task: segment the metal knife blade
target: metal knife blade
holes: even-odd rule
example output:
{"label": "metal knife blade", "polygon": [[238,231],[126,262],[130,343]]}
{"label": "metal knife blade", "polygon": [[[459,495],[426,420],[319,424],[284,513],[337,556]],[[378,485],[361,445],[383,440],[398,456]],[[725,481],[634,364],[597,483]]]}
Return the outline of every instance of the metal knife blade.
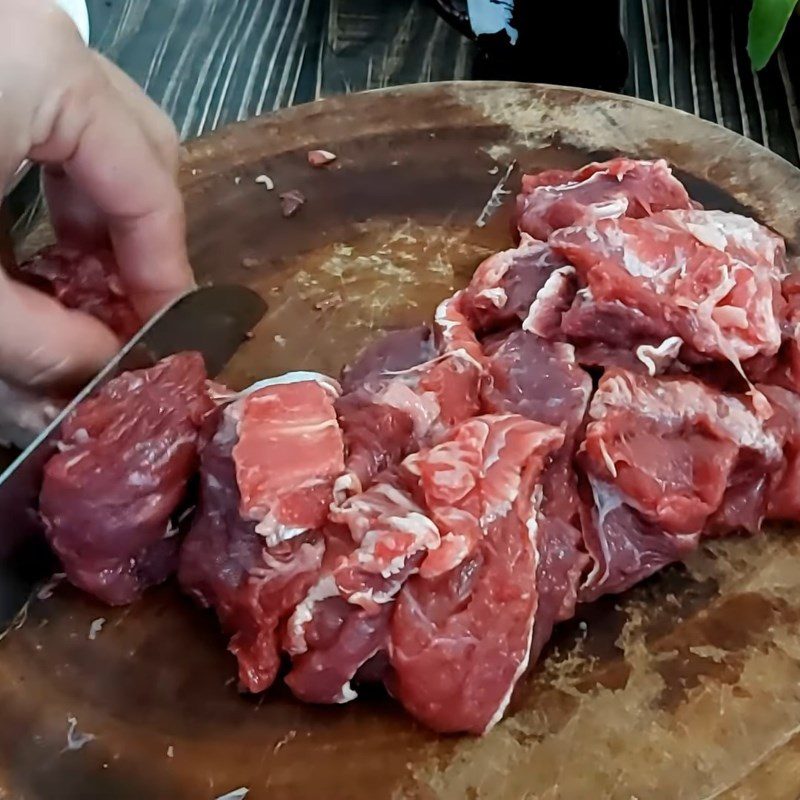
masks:
{"label": "metal knife blade", "polygon": [[257,293],[242,286],[222,285],[199,288],[185,295],[154,317],[80,393],[48,427],[0,476],[0,632],[7,626],[25,603],[35,583],[47,576],[52,560],[42,542],[41,528],[36,509],[44,466],[54,451],[60,426],[80,403],[121,372],[148,366],[160,359],[181,351],[194,350],[203,354],[210,377],[217,376],[265,312],[267,305]]}

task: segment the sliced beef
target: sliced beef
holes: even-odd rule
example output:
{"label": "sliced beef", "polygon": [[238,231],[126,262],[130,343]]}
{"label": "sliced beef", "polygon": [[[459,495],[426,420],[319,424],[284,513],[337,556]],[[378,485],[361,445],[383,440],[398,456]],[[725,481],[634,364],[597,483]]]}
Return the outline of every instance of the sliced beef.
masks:
{"label": "sliced beef", "polygon": [[60,559],[70,582],[110,604],[126,604],[137,598],[146,587],[163,580],[174,570],[178,546],[172,518],[184,499],[187,483],[196,471],[202,430],[213,407],[206,390],[206,372],[200,354],[184,353],[166,359],[150,369],[126,373],[106,384],[96,395],[83,403],[65,422],[60,433],[59,452],[46,464],[40,502],[47,538]]}
{"label": "sliced beef", "polygon": [[343,527],[327,534],[334,542],[325,568],[297,606],[288,624],[286,646],[292,658],[292,669],[285,680],[295,695],[307,702],[324,703],[344,703],[357,697],[351,683],[363,667],[388,648],[388,627],[395,598],[409,575],[416,570],[427,551],[439,547],[440,535],[436,526],[413,498],[396,473],[390,473],[366,491],[347,500],[332,510],[331,520]]}
{"label": "sliced beef", "polygon": [[[501,719],[515,685],[529,663],[539,601],[537,567],[539,560],[538,507],[541,495],[540,476],[548,457],[563,443],[563,434],[555,428],[514,415],[489,415],[458,425],[446,440],[412,461],[408,468],[420,477],[420,487],[445,533],[443,543],[456,532],[460,546],[448,546],[447,564],[439,564],[439,551],[430,552],[418,575],[410,577],[399,594],[392,620],[390,657],[392,666],[391,691],[411,714],[436,731],[483,733]],[[476,542],[464,533],[477,528],[481,532]],[[435,568],[426,569],[428,560],[435,560]]]}
{"label": "sliced beef", "polygon": [[523,176],[521,193],[517,199],[517,225],[520,231],[544,242],[554,230],[575,226],[586,226],[603,219],[624,217],[639,218],[667,209],[688,209],[693,205],[683,185],[674,177],[666,161],[637,161],[625,158],[618,158],[607,162],[590,164],[573,172],[554,170]]}
{"label": "sliced beef", "polygon": [[591,378],[576,362],[574,349],[568,344],[547,341],[530,333],[517,331],[490,350],[489,379],[484,385],[483,400],[487,411],[522,414],[526,418],[563,428],[565,442],[544,470],[542,477],[543,493],[539,523],[540,558],[537,573],[540,600],[533,642],[534,660],[545,645],[555,624],[573,616],[578,588],[588,564],[581,531],[581,501],[573,459],[582,430],[592,388]]}
{"label": "sliced beef", "polygon": [[[360,386],[349,381],[350,391],[342,396],[336,404],[347,450],[347,468],[351,482],[342,484],[349,492],[368,488],[379,473],[395,466],[406,456],[432,440],[452,425],[477,414],[480,408],[479,390],[484,368],[482,350],[461,309],[462,295],[457,295],[437,308],[434,356],[402,370],[384,369],[384,365],[394,365],[427,355],[427,345],[416,350],[414,358],[409,357],[408,341],[396,335],[395,340],[405,355],[393,354],[389,343],[384,343],[383,351],[374,368],[358,368],[357,373],[366,375]],[[345,375],[352,376],[354,370],[348,370]]]}
{"label": "sliced beef", "polygon": [[[644,345],[670,349],[666,340],[677,336],[685,345],[680,352],[685,360],[709,359],[730,362],[742,373],[741,363],[757,355],[774,356],[781,344],[779,309],[783,257],[782,242],[755,222],[738,215],[715,211],[684,210],[663,212],[643,219],[605,219],[586,227],[558,231],[549,239],[552,246],[575,266],[583,287],[573,308],[565,317],[565,331],[570,338],[599,341],[624,347]],[[627,345],[619,343],[628,334]]]}
{"label": "sliced beef", "polygon": [[702,533],[724,532],[750,525],[754,516],[760,522],[766,511],[760,485],[763,475],[775,470],[782,456],[780,441],[764,425],[743,399],[721,393],[692,378],[652,378],[620,370],[607,370],[592,401],[581,461],[593,493],[594,507],[584,521],[583,534],[595,565],[585,588],[585,598],[626,588],[692,549]]}
{"label": "sliced beef", "polygon": [[60,245],[54,245],[44,249],[27,261],[19,265],[20,278],[53,296],[68,308],[82,311],[95,317],[104,323],[123,340],[128,340],[138,331],[143,322],[131,304],[119,275],[119,270],[113,254],[108,250],[100,250],[89,253],[76,248]]}
{"label": "sliced beef", "polygon": [[237,657],[241,687],[253,692],[263,691],[273,683],[279,669],[283,625],[316,577],[322,565],[326,545],[321,534],[311,531],[269,548],[264,537],[256,533],[256,522],[244,519],[240,513],[241,496],[237,482],[233,451],[239,439],[237,407],[229,407],[220,417],[218,430],[202,454],[200,505],[181,549],[178,576],[182,589],[202,605],[214,609],[230,639],[229,648]]}
{"label": "sliced beef", "polygon": [[534,300],[555,272],[562,275],[571,271],[567,261],[551,249],[548,244],[533,239],[524,233],[518,247],[492,255],[479,265],[464,293],[463,311],[475,331],[483,334],[522,322],[528,317]]}
{"label": "sliced beef", "polygon": [[344,450],[343,437],[334,408],[337,391],[327,382],[306,380],[266,386],[248,394],[228,411],[237,417],[238,440],[233,449],[237,482],[241,496],[240,511],[243,518],[258,521],[256,532],[264,536],[270,546],[323,526],[333,495],[334,482],[344,471]]}

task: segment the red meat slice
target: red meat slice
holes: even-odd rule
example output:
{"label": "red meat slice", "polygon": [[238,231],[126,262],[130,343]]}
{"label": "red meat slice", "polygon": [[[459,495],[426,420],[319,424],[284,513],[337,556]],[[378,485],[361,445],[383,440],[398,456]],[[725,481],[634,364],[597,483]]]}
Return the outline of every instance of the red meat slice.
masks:
{"label": "red meat slice", "polygon": [[607,162],[590,164],[574,172],[555,170],[522,177],[522,192],[517,199],[517,225],[520,231],[543,241],[555,230],[572,226],[586,226],[603,219],[625,217],[640,218],[667,209],[688,209],[693,205],[684,187],[673,175],[666,161],[637,161],[625,158],[618,158]]}
{"label": "red meat slice", "polygon": [[[741,362],[758,355],[773,356],[782,343],[778,313],[783,259],[783,242],[752,220],[722,211],[665,211],[644,219],[607,219],[583,229],[574,228],[554,233],[550,244],[576,266],[585,288],[578,296],[583,320],[578,324],[570,311],[565,320],[567,330],[591,331],[601,342],[614,343],[630,326],[632,343],[662,346],[668,337],[679,336],[691,352],[707,359],[730,361],[741,373]],[[604,313],[612,303],[637,312],[627,323],[621,310],[616,329],[591,316],[594,304],[599,304],[595,314]],[[662,340],[642,341],[642,328],[637,321],[646,318]]]}
{"label": "red meat slice", "polygon": [[[362,385],[341,398],[336,404],[347,450],[346,464],[350,481],[340,483],[351,491],[368,487],[379,473],[396,465],[405,456],[436,437],[457,422],[475,415],[479,410],[479,390],[483,368],[465,348],[455,346],[454,350],[401,372],[386,372],[373,375]],[[479,347],[473,337],[467,341],[469,350],[476,353]]]}
{"label": "red meat slice", "polygon": [[440,538],[437,528],[394,475],[386,475],[374,486],[332,510],[331,519],[349,527],[351,544],[339,533],[336,543],[339,554],[329,556],[326,568],[295,610],[288,624],[286,641],[287,649],[292,656],[292,669],[286,680],[295,695],[310,703],[344,703],[357,697],[350,683],[368,662],[386,649],[388,642],[388,624],[394,599],[408,576],[418,568],[419,561],[429,549],[438,547]]}
{"label": "red meat slice", "polygon": [[[761,510],[749,508],[742,498],[758,489],[747,480],[775,468],[781,457],[780,444],[742,400],[716,391],[691,378],[651,378],[620,370],[610,370],[603,376],[590,408],[590,419],[581,457],[593,494],[594,508],[584,516],[583,534],[594,565],[580,599],[591,600],[604,593],[622,591],[672,561],[678,560],[693,549],[702,532],[725,532],[751,524],[753,515],[763,518],[763,496]],[[760,470],[752,470],[753,463],[760,463]]]}
{"label": "red meat slice", "polygon": [[614,487],[591,478],[593,504],[585,504],[582,525],[583,538],[592,566],[577,596],[580,602],[593,602],[603,595],[621,593],[667,566],[688,556],[697,546],[699,534],[669,535],[657,526],[650,523],[623,501]]}
{"label": "red meat slice", "polygon": [[532,303],[553,273],[569,267],[568,263],[545,243],[535,240],[523,233],[519,246],[490,256],[477,268],[464,294],[463,310],[475,332],[489,332],[524,320],[528,317]]}
{"label": "red meat slice", "polygon": [[361,351],[354,362],[342,369],[342,389],[345,394],[354,390],[385,373],[404,371],[432,359],[436,354],[431,329],[425,324],[417,327],[389,332]]}
{"label": "red meat slice", "polygon": [[715,391],[691,378],[650,378],[618,370],[605,373],[590,408],[591,421],[586,432],[584,464],[589,474],[614,485],[629,503],[653,523],[674,534],[699,533],[721,502],[741,450],[750,450],[775,463],[781,456],[779,441],[764,429],[762,424],[741,400]]}
{"label": "red meat slice", "polygon": [[[539,597],[536,579],[539,558],[537,508],[541,492],[538,482],[547,459],[564,441],[559,430],[515,415],[489,415],[460,424],[443,442],[413,459],[408,468],[420,478],[420,489],[434,506],[433,515],[447,522],[461,517],[466,523],[461,532],[480,522],[482,537],[452,562],[458,565],[446,572],[435,569],[410,577],[400,593],[392,620],[390,657],[393,670],[391,690],[409,712],[431,728],[443,732],[467,731],[481,734],[501,719],[515,685],[529,661]],[[427,559],[436,559],[439,551],[433,551]]]}
{"label": "red meat slice", "polygon": [[82,311],[95,317],[104,323],[123,340],[129,340],[142,326],[142,320],[128,300],[126,291],[121,281],[117,264],[113,254],[107,250],[101,250],[90,253],[62,245],[54,245],[44,249],[29,260],[19,265],[19,271],[23,280],[53,296],[68,308]]}
{"label": "red meat slice", "polygon": [[758,476],[763,481],[769,479],[767,517],[774,520],[800,521],[800,396],[781,387],[759,385],[759,389],[764,393],[773,409],[774,415],[767,423],[767,429],[775,435],[783,444],[783,458],[779,468],[770,475],[764,471]]}
{"label": "red meat slice", "polygon": [[171,518],[183,500],[187,483],[196,470],[202,428],[214,406],[206,393],[206,372],[200,354],[184,353],[166,359],[150,369],[126,373],[105,385],[97,395],[84,402],[62,426],[58,453],[46,464],[40,502],[47,538],[58,555],[70,582],[110,604],[126,604],[137,598],[146,587],[164,580],[174,568],[178,545]]}
{"label": "red meat slice", "polygon": [[230,406],[222,416],[217,432],[202,454],[200,505],[190,530],[182,544],[178,576],[182,589],[204,606],[214,608],[230,640],[229,648],[238,659],[240,684],[251,692],[262,692],[273,683],[279,669],[282,631],[286,619],[314,581],[321,567],[326,544],[318,532],[307,533],[273,547],[268,547],[263,536],[255,533],[256,523],[242,518],[239,513],[240,498],[232,453],[237,441],[237,414]]}
{"label": "red meat slice", "polygon": [[563,434],[555,428],[511,414],[478,417],[458,424],[441,444],[408,457],[404,462],[403,468],[419,479],[419,487],[431,516],[442,535],[441,546],[426,556],[419,573],[426,578],[432,578],[457,567],[474,552],[486,529],[492,522],[507,515],[521,490],[524,470],[536,468],[537,475],[541,472],[542,464],[533,461],[536,447],[540,447],[543,457],[549,455],[563,442]]}
{"label": "red meat slice", "polygon": [[268,386],[255,391],[236,404],[231,411],[238,416],[238,440],[232,451],[241,498],[240,511],[243,518],[258,521],[256,532],[264,536],[270,546],[323,526],[333,495],[334,480],[344,472],[343,439],[334,408],[335,391],[328,383],[307,380]]}
{"label": "red meat slice", "polygon": [[537,575],[539,606],[534,634],[533,655],[534,660],[547,641],[554,625],[573,616],[578,588],[588,563],[580,528],[581,504],[573,459],[592,390],[592,383],[588,374],[577,365],[573,348],[568,344],[550,342],[518,330],[490,351],[489,380],[484,384],[483,397],[485,409],[495,413],[516,413],[547,424],[563,427],[566,441],[542,474],[543,495],[539,527],[540,559]]}

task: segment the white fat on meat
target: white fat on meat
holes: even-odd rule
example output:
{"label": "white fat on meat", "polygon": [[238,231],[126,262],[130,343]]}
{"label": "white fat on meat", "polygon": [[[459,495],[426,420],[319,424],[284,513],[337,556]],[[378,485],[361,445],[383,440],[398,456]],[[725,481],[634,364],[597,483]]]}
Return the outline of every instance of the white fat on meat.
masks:
{"label": "white fat on meat", "polygon": [[[288,623],[289,653],[296,655],[306,652],[305,627],[313,619],[315,606],[326,598],[342,596],[347,602],[367,609],[392,600],[402,587],[402,581],[393,579],[406,565],[409,558],[422,551],[428,551],[438,548],[441,540],[438,528],[408,494],[388,484],[376,484],[364,493],[349,499],[340,507],[332,506],[330,520],[348,526],[357,547],[331,570],[322,575],[297,606]],[[372,588],[361,592],[343,592],[337,581],[337,572],[348,575],[355,568],[387,580],[383,590],[376,591]],[[388,562],[376,556],[377,547],[392,537],[392,533],[411,535],[403,551],[398,553]]]}
{"label": "white fat on meat", "polygon": [[547,279],[532,302],[525,318],[522,323],[522,330],[547,338],[558,325],[558,319],[568,306],[571,296],[571,284],[576,272],[574,267],[568,265],[555,270]]}
{"label": "white fat on meat", "polygon": [[684,228],[703,244],[728,254],[732,248],[748,252],[770,265],[782,266],[785,255],[785,244],[782,238],[750,218],[730,212],[715,210],[682,209],[663,212],[663,216],[669,218],[676,226]]}
{"label": "white fat on meat", "polygon": [[507,302],[507,295],[505,290],[501,287],[494,287],[485,289],[476,294],[476,298],[486,298],[491,304],[497,308],[503,308]]}
{"label": "white fat on meat", "polygon": [[236,398],[242,398],[268,387],[282,385],[312,381],[318,384],[335,398],[341,396],[341,387],[337,381],[326,375],[319,373],[307,371],[294,371],[270,378],[259,380],[237,394]]}
{"label": "white fat on meat", "polygon": [[671,336],[656,346],[650,345],[641,345],[636,348],[636,357],[646,366],[649,376],[654,376],[661,373],[678,357],[683,341],[679,336]]}
{"label": "white fat on meat", "polygon": [[363,489],[361,482],[356,474],[348,471],[336,478],[333,485],[333,502],[332,506],[339,506],[348,498],[361,493]]}
{"label": "white fat on meat", "polygon": [[307,652],[308,646],[305,635],[305,627],[312,621],[316,605],[326,599],[338,596],[339,591],[332,573],[325,573],[309,590],[304,598],[295,608],[287,623],[286,647],[290,655],[299,655]]}
{"label": "white fat on meat", "polygon": [[415,436],[420,439],[424,437],[438,418],[441,410],[437,399],[433,392],[426,392],[418,393],[410,386],[399,380],[391,380],[388,385],[374,396],[374,402],[396,409],[405,413],[411,418],[413,424]]}
{"label": "white fat on meat", "polygon": [[712,390],[693,380],[645,378],[628,373],[620,372],[603,379],[590,404],[589,415],[592,420],[600,420],[613,408],[629,409],[640,415],[662,421],[666,424],[677,424],[685,420],[710,419],[734,442],[741,446],[764,454],[768,459],[779,458],[782,451],[780,443],[773,434],[765,430],[762,421],[738,398]]}
{"label": "white fat on meat", "polygon": [[411,514],[424,514],[423,509],[405,492],[388,483],[378,483],[369,488],[366,492],[353,496],[340,504],[334,503],[330,510],[330,520],[335,523],[347,525],[351,535],[356,544],[360,544],[367,533],[381,517],[396,517]]}
{"label": "white fat on meat", "polygon": [[[594,558],[592,567],[584,582],[585,587],[599,584],[606,580],[609,574],[611,560],[607,545],[607,540],[603,533],[606,518],[610,513],[624,505],[621,493],[614,486],[599,480],[589,474],[588,478],[594,501],[594,507],[598,534],[597,538],[602,552],[602,559]],[[603,567],[600,565],[605,565],[603,574],[599,574]]]}

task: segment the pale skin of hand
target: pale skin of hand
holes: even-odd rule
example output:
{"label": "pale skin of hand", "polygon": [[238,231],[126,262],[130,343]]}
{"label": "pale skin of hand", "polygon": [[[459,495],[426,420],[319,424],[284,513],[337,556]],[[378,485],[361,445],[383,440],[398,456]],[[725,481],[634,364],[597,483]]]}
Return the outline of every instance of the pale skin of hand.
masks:
{"label": "pale skin of hand", "polygon": [[[172,123],[130,78],[101,56],[85,46],[71,20],[49,0],[1,0],[0,5],[0,187],[4,186],[25,157],[43,165],[44,185],[53,226],[59,239],[78,240],[84,245],[110,240],[126,287],[140,314],[145,318],[194,285],[186,251],[184,207],[176,183],[179,143]],[[119,342],[105,326],[83,313],[66,310],[49,297],[14,281],[0,268],[0,379],[43,392],[79,382],[99,370],[119,348]]]}

